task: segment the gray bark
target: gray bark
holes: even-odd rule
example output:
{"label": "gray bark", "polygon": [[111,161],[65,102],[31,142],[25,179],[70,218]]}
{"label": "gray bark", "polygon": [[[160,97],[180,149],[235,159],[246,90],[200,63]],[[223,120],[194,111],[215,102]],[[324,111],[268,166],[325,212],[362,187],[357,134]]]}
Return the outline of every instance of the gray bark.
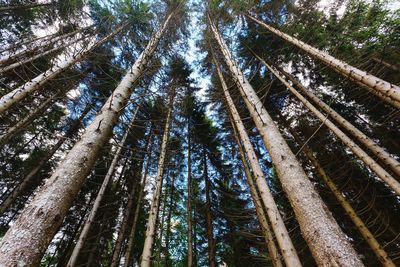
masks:
{"label": "gray bark", "polygon": [[123,150],[125,144],[130,131],[135,121],[136,117],[139,107],[137,107],[130,123],[126,130],[116,151],[115,151],[113,159],[108,170],[101,186],[95,200],[92,208],[82,230],[80,234],[77,242],[71,255],[67,266],[71,267],[76,266],[79,258],[79,255],[85,243],[91,227],[104,196],[106,190],[112,178]]}
{"label": "gray bark", "polygon": [[9,267],[19,264],[26,266],[37,266],[41,257],[60,225],[85,179],[95,162],[103,145],[108,141],[114,127],[132,92],[134,83],[140,78],[166,29],[174,13],[173,11],[166,19],[161,29],[152,38],[145,49],[114,91],[79,141],[71,150],[29,206],[24,209],[21,215],[7,232],[0,244],[0,266]]}
{"label": "gray bark", "polygon": [[152,258],[152,249],[156,232],[156,222],[157,220],[163,181],[164,167],[168,142],[169,138],[169,134],[172,117],[173,104],[175,93],[175,88],[171,88],[172,92],[169,101],[168,108],[168,112],[165,125],[162,141],[161,149],[158,163],[158,167],[156,177],[155,176],[156,185],[152,201],[148,219],[144,245],[143,251],[142,253],[140,267],[150,267]]}
{"label": "gray bark", "polygon": [[369,91],[395,107],[400,109],[400,87],[390,83],[352,66],[343,61],[337,59],[325,52],[324,52],[301,41],[272,27],[250,15],[247,15],[247,17],[288,42],[306,52],[313,57],[316,58],[324,63],[340,74],[355,81],[359,84],[368,89]]}
{"label": "gray bark", "polygon": [[216,39],[223,54],[226,63],[235,80],[240,92],[261,136],[275,166],[283,188],[289,199],[296,215],[302,233],[317,263],[323,266],[348,266],[354,267],[363,265],[357,254],[336,222],[318,194],[291,150],[280,133],[278,128],[275,124],[252,87],[232,57],[225,43],[212,23],[211,18],[209,18],[211,29]]}

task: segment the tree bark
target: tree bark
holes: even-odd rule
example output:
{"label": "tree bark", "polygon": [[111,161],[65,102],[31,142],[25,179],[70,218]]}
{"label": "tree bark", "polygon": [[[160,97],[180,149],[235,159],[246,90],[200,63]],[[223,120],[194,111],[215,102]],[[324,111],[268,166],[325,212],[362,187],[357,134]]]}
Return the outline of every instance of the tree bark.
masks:
{"label": "tree bark", "polygon": [[213,223],[211,203],[211,183],[208,174],[207,157],[207,153],[205,147],[203,147],[203,172],[205,184],[206,208],[205,206],[206,216],[206,230],[208,246],[207,251],[208,249],[208,266],[211,267],[216,267],[215,252],[215,240],[213,236]]}
{"label": "tree bark", "polygon": [[340,74],[355,81],[359,84],[366,88],[371,92],[390,104],[397,108],[400,108],[400,87],[390,83],[356,68],[343,61],[337,59],[332,56],[293,37],[280,31],[248,14],[246,16],[250,19],[286,41],[308,53],[308,54],[324,63]]}
{"label": "tree bark", "polygon": [[169,101],[169,105],[162,142],[159,160],[157,173],[155,178],[156,184],[155,191],[153,197],[149,214],[145,239],[143,251],[142,253],[140,267],[150,267],[152,259],[152,248],[156,231],[156,224],[160,202],[161,193],[163,180],[164,165],[169,137],[170,126],[173,107],[173,102],[175,94],[175,87],[170,90],[172,90]]}
{"label": "tree bark", "polygon": [[395,65],[385,61],[382,59],[376,57],[372,57],[372,60],[376,61],[375,62],[385,66],[386,67],[387,67],[394,71],[398,72],[400,71],[400,67],[399,67]]}
{"label": "tree bark", "polygon": [[169,251],[170,240],[171,230],[171,224],[172,212],[174,208],[174,203],[175,185],[174,187],[175,181],[175,175],[173,175],[171,176],[170,195],[169,208],[167,218],[167,225],[165,247],[165,257],[164,261],[165,263],[165,267],[168,267],[169,265],[170,254]]}
{"label": "tree bark", "polygon": [[22,181],[11,193],[3,202],[0,206],[0,214],[4,213],[26,189],[28,185],[29,185],[39,172],[44,166],[53,156],[64,143],[64,142],[70,138],[78,131],[80,127],[79,127],[82,121],[87,114],[91,109],[91,105],[87,105],[86,107],[78,119],[72,123],[69,129],[64,136],[60,138],[56,144],[51,148],[51,150],[47,152],[46,156],[40,160],[38,164],[24,177]]}
{"label": "tree bark", "polygon": [[135,111],[130,123],[125,132],[117,149],[115,153],[112,161],[105,177],[95,200],[92,208],[81,232],[78,240],[75,246],[68,263],[67,266],[70,267],[76,266],[79,258],[79,255],[85,243],[91,227],[104,196],[106,190],[112,178],[116,168],[121,155],[128,136],[130,131],[134,124],[139,109],[139,105]]}
{"label": "tree bark", "polygon": [[22,59],[16,62],[6,66],[0,68],[0,74],[2,74],[6,72],[22,66],[39,58],[43,57],[47,55],[65,48],[77,43],[82,40],[86,38],[87,38],[87,36],[83,36],[79,38],[66,43],[55,47],[46,51],[40,53],[31,57],[24,59]]}
{"label": "tree bark", "polygon": [[[293,153],[288,146],[269,114],[268,114],[254,90],[233,59],[225,43],[212,23],[211,18],[209,18],[211,29],[215,37],[224,56],[225,61],[234,77],[240,92],[251,115],[260,133],[264,143],[275,166],[283,188],[288,196],[297,218],[303,235],[317,263],[321,265],[339,266],[363,266],[362,262],[342,231],[321,199]],[[276,234],[277,240],[280,234]]]}
{"label": "tree bark", "polygon": [[241,144],[239,136],[236,127],[234,123],[234,119],[230,116],[233,133],[239,149],[240,158],[243,165],[246,178],[249,185],[250,191],[252,197],[256,212],[257,217],[261,227],[271,260],[274,267],[282,267],[281,257],[277,248],[274,241],[272,229],[270,227],[262,203],[251,173],[248,163],[247,164],[245,153]]}
{"label": "tree bark", "polygon": [[29,9],[39,7],[48,7],[53,5],[53,3],[51,2],[49,3],[37,3],[21,5],[14,5],[0,6],[0,12],[4,12],[16,10],[23,9]]}
{"label": "tree bark", "polygon": [[[88,27],[78,29],[69,33],[64,34],[60,36],[56,36],[53,38],[44,41],[38,45],[33,45],[32,47],[28,47],[22,50],[17,51],[13,53],[9,53],[5,55],[0,58],[0,65],[5,65],[8,61],[15,60],[20,57],[32,52],[33,52],[38,49],[41,49],[45,47],[55,43],[61,40],[65,39],[78,33],[86,30],[93,27],[93,25]],[[20,46],[17,47],[21,47],[22,43]]]}
{"label": "tree bark", "polygon": [[125,28],[127,24],[124,24],[120,26],[110,34],[98,41],[90,44],[83,50],[72,56],[64,61],[61,62],[49,69],[45,72],[39,75],[30,81],[1,97],[0,102],[0,115],[6,111],[21,100],[28,96],[30,94],[38,90],[46,83],[73,65],[81,60],[91,52],[92,50],[106,42],[112,38]]}
{"label": "tree bark", "polygon": [[[229,93],[228,88],[223,78],[222,74],[216,61],[214,61],[222,87],[223,93],[230,113],[242,143],[250,165],[254,174],[254,178],[257,186],[260,192],[261,197],[267,212],[268,217],[270,218],[271,224],[279,245],[282,252],[283,258],[287,266],[302,266],[291,240],[283,220],[281,216],[271,192],[269,188],[255,152],[237,110]],[[253,199],[254,204],[257,199]]]}
{"label": "tree bark", "polygon": [[[364,162],[366,166],[372,170],[382,180],[398,195],[400,195],[400,183],[392,176],[386,171],[372,158],[360,147],[355,143],[351,139],[323,114],[317,109],[305,98],[292,86],[273,68],[268,65],[265,61],[262,61],[265,66],[295,95],[299,100],[333,132],[350,150]],[[398,168],[400,172],[400,164]]]}
{"label": "tree bark", "polygon": [[[278,70],[284,75],[295,85],[299,88],[301,92],[314,102],[319,108],[325,112],[341,126],[345,129],[351,134],[361,143],[367,148],[378,158],[390,168],[396,175],[400,176],[400,163],[394,158],[384,149],[375,142],[361,131],[353,125],[315,95],[307,88],[300,83],[294,76],[286,72],[281,69]],[[261,61],[267,68],[271,68],[265,61]]]}
{"label": "tree bark", "polygon": [[187,213],[188,233],[188,244],[187,242],[188,250],[188,267],[192,267],[193,265],[193,236],[192,223],[193,225],[192,216],[192,186],[191,165],[191,132],[190,121],[188,117],[187,128],[187,137],[188,145],[187,154],[188,152],[187,158],[188,156],[187,165]]}
{"label": "tree bark", "polygon": [[14,266],[18,263],[28,266],[36,266],[39,262],[53,236],[56,232],[86,177],[94,164],[103,145],[108,141],[113,128],[130,97],[135,82],[139,79],[165,31],[169,22],[175,13],[171,12],[167,17],[161,29],[152,38],[145,49],[114,91],[79,141],[71,150],[29,206],[25,208],[20,217],[4,236],[0,244],[0,266]]}

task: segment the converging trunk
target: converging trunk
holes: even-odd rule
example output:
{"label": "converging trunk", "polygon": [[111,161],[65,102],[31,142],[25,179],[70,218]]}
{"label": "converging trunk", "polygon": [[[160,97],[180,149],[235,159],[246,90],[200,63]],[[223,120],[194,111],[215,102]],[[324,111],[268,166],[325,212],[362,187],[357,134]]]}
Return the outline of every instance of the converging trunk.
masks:
{"label": "converging trunk", "polygon": [[[232,57],[225,43],[209,17],[209,25],[218,43],[227,65],[234,78],[236,83],[254,122],[259,131],[264,143],[275,166],[283,188],[287,195],[293,208],[300,226],[301,231],[316,261],[319,265],[363,266],[362,262],[342,231],[330,213],[302,168],[300,164],[282,136],[272,119],[265,109],[262,103],[252,87]],[[275,234],[278,240],[279,235]]]}
{"label": "converging trunk", "polygon": [[7,232],[0,244],[0,266],[13,266],[20,264],[27,266],[37,266],[49,243],[59,227],[79,190],[94,164],[103,146],[109,139],[111,133],[133,90],[133,85],[142,75],[150,59],[174,14],[172,11],[167,17],[160,30],[155,34],[139,57],[98,113],[79,141],[66,156],[64,160],[56,169],[51,177],[30,204],[24,210],[13,226]]}
{"label": "converging trunk", "polygon": [[340,74],[355,81],[362,86],[368,89],[369,91],[395,107],[400,109],[400,87],[390,83],[352,66],[343,61],[337,59],[332,56],[293,37],[280,31],[248,14],[246,16],[250,19],[286,41],[308,53],[308,54],[324,63]]}

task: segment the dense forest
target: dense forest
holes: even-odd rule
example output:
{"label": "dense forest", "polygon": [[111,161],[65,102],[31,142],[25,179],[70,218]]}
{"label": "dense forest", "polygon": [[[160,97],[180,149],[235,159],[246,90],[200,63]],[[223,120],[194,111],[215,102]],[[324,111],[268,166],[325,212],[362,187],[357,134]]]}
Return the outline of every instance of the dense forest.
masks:
{"label": "dense forest", "polygon": [[284,266],[400,266],[400,3],[395,0],[142,0],[0,0],[0,267],[149,266],[227,266],[231,267]]}

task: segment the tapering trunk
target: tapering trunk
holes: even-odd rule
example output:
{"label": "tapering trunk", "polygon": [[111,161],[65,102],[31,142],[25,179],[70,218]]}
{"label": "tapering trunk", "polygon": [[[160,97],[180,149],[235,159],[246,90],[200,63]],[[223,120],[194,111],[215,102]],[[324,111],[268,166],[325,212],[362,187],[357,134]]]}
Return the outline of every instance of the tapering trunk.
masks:
{"label": "tapering trunk", "polygon": [[[69,33],[64,34],[60,36],[56,36],[53,38],[48,39],[50,40],[45,40],[41,43],[37,45],[32,45],[31,47],[27,47],[24,49],[9,53],[7,55],[3,55],[0,59],[0,65],[4,65],[9,61],[13,61],[20,57],[39,49],[42,49],[61,40],[65,39],[76,34],[80,32],[82,32],[94,26],[88,26],[90,27],[81,28],[76,30]],[[40,38],[36,39],[40,41]],[[17,47],[21,47],[22,43],[20,46]]]}
{"label": "tapering trunk", "polygon": [[0,205],[0,214],[3,214],[15,201],[22,193],[26,191],[27,186],[32,183],[32,182],[39,172],[48,162],[58,150],[64,143],[64,142],[70,138],[79,130],[81,122],[90,110],[91,109],[89,105],[87,106],[78,119],[71,124],[69,129],[64,136],[60,138],[58,142],[51,148],[51,150],[46,153],[46,156],[41,159],[36,165],[22,180],[22,181]]}
{"label": "tapering trunk", "polygon": [[192,186],[191,165],[191,133],[190,122],[188,118],[187,137],[188,145],[187,154],[188,152],[187,158],[188,156],[187,163],[187,212],[188,234],[188,241],[187,245],[188,251],[188,261],[187,263],[188,267],[192,267],[193,265],[193,236],[192,223],[193,225],[192,216]]}
{"label": "tapering trunk", "polygon": [[[350,150],[364,162],[367,167],[368,167],[394,191],[398,195],[400,195],[400,183],[391,175],[385,170],[371,157],[360,147],[355,143],[342,131],[332,122],[328,119],[327,115],[323,114],[316,108],[305,98],[292,86],[279,74],[277,70],[271,67],[263,60],[264,65],[294,94],[299,100],[333,132]],[[400,173],[400,165],[398,165],[397,168]],[[393,159],[398,164],[398,162]]]}
{"label": "tapering trunk", "polygon": [[166,30],[168,23],[175,13],[172,12],[165,21],[162,27],[153,37],[138,59],[106,102],[99,113],[78,142],[71,150],[29,206],[25,208],[20,217],[4,236],[0,244],[0,265],[7,266],[12,266],[22,262],[27,266],[36,266],[66,214],[85,179],[95,162],[103,145],[108,141],[112,131],[132,92],[134,83],[140,78],[158,43]]}
{"label": "tapering trunk", "polygon": [[116,151],[114,154],[114,156],[109,168],[98,193],[92,208],[83,228],[81,232],[78,240],[71,255],[68,265],[70,267],[76,266],[77,262],[79,258],[79,255],[87,239],[92,223],[94,220],[104,196],[106,190],[112,178],[123,150],[125,144],[130,131],[133,126],[135,122],[136,116],[139,109],[139,105],[135,111],[130,123],[126,130]]}
{"label": "tapering trunk", "polygon": [[21,5],[14,5],[0,6],[0,12],[4,12],[16,10],[27,9],[35,8],[40,7],[48,7],[53,5],[55,4],[51,2],[49,3],[36,3]]}
{"label": "tapering trunk", "polygon": [[[324,168],[320,165],[313,152],[308,145],[304,145],[302,150],[315,168],[319,175],[325,182],[330,190],[352,221],[357,229],[363,237],[384,267],[395,267],[395,265],[381,245],[378,242],[361,219],[351,205],[340,191],[328,174],[325,172]],[[298,144],[304,143],[297,134],[293,131],[289,129],[290,133],[295,139]]]}
{"label": "tapering trunk", "polygon": [[110,267],[114,267],[119,266],[119,261],[122,248],[123,242],[126,236],[126,234],[129,224],[129,219],[131,218],[132,210],[134,202],[134,196],[136,188],[137,181],[134,181],[131,191],[129,194],[127,206],[126,206],[124,214],[123,219],[117,239],[114,246],[114,249],[111,262]]}
{"label": "tapering trunk", "polygon": [[54,37],[58,37],[58,33],[54,33],[52,34],[46,35],[44,36],[31,39],[27,38],[24,40],[22,40],[6,47],[0,49],[0,54],[7,53],[5,54],[10,54],[14,52],[9,52],[24,46],[25,45],[30,45],[41,40],[44,41],[46,41]]}
{"label": "tapering trunk", "polygon": [[[271,192],[266,181],[265,176],[260,165],[256,154],[237,110],[229,93],[228,88],[224,80],[218,64],[215,60],[216,69],[218,73],[227,105],[229,111],[239,135],[240,140],[243,146],[253,172],[255,181],[261,196],[262,201],[266,209],[267,214],[271,222],[273,230],[277,239],[279,245],[286,265],[289,266],[302,266],[291,240],[283,220],[281,216]],[[256,203],[256,198],[252,200]]]}
{"label": "tapering trunk", "polygon": [[[225,43],[222,39],[209,17],[211,28],[224,56],[225,61],[234,77],[240,92],[262,138],[276,169],[283,188],[287,195],[293,208],[302,233],[317,263],[321,265],[337,265],[354,267],[363,265],[357,254],[321,199],[293,153],[280,133],[278,128],[268,114],[254,90],[233,59]],[[279,234],[274,233],[280,243],[278,238]]]}
{"label": "tapering trunk", "polygon": [[170,126],[172,118],[173,102],[175,94],[175,88],[172,88],[168,106],[168,112],[166,120],[165,125],[159,159],[157,173],[155,177],[156,184],[154,193],[150,208],[148,221],[147,226],[143,251],[142,253],[140,267],[150,267],[152,259],[152,249],[156,232],[156,224],[160,202],[161,193],[163,180],[164,169],[164,165],[166,154],[169,137]]}
{"label": "tapering trunk", "polygon": [[39,53],[31,57],[24,59],[22,59],[16,62],[6,66],[0,68],[0,74],[2,74],[6,72],[22,66],[37,59],[45,56],[68,47],[70,47],[75,44],[75,45],[79,42],[87,38],[87,36],[83,36],[79,38],[66,43],[61,45],[57,45],[57,46],[53,48]]}
{"label": "tapering trunk", "polygon": [[[92,50],[106,42],[116,36],[127,24],[124,24],[120,26],[110,34],[98,41],[90,44],[84,49],[73,55],[67,59],[57,64],[28,82],[5,95],[1,97],[0,102],[0,115],[6,111],[21,100],[28,96],[30,94],[40,89],[44,84],[53,79],[59,74],[61,73],[86,57]],[[141,56],[145,58],[145,55]]]}
{"label": "tapering trunk", "polygon": [[164,262],[165,267],[169,267],[169,263],[170,255],[169,251],[170,247],[171,226],[172,212],[174,208],[174,203],[175,185],[174,187],[175,181],[175,175],[171,175],[170,193],[169,208],[167,218],[167,227],[165,240],[165,257]]}
{"label": "tapering trunk", "polygon": [[385,61],[382,59],[376,57],[372,57],[372,61],[373,60],[378,63],[385,66],[386,67],[392,70],[393,71],[399,72],[400,71],[400,67]]}
{"label": "tapering trunk", "polygon": [[206,231],[208,247],[207,246],[208,256],[208,266],[211,267],[215,267],[216,265],[215,254],[215,240],[213,234],[213,222],[211,204],[211,184],[208,173],[207,158],[207,153],[205,147],[203,147],[203,171],[205,186],[206,206],[205,204],[206,220]]}
{"label": "tapering trunk", "polygon": [[144,171],[142,176],[141,183],[137,199],[134,216],[128,239],[127,246],[125,253],[125,258],[124,267],[129,267],[132,260],[133,245],[135,240],[136,228],[140,213],[141,204],[143,199],[144,190],[147,179],[147,175],[149,170],[151,156],[152,148],[151,150],[153,137],[152,130],[150,125],[150,131],[146,146],[146,157],[147,159],[145,163]]}
{"label": "tapering trunk", "polygon": [[[348,131],[351,134],[361,143],[367,148],[378,158],[389,167],[395,173],[400,177],[400,163],[394,158],[386,151],[370,138],[344,118],[334,110],[315,95],[311,91],[311,90],[302,85],[294,76],[286,72],[281,69],[278,70],[285,76],[305,95],[315,103],[320,109],[324,111],[342,127]],[[267,68],[272,69],[264,60],[257,56],[260,60]],[[280,76],[279,73],[274,70],[273,74]]]}
{"label": "tapering trunk", "polygon": [[355,81],[371,92],[390,104],[397,108],[400,108],[400,87],[390,83],[356,68],[343,61],[337,59],[325,52],[324,52],[301,41],[272,27],[250,15],[247,15],[247,17],[288,42],[306,52],[313,57],[316,58],[324,63],[340,74]]}
{"label": "tapering trunk", "polygon": [[235,125],[233,122],[232,116],[230,116],[234,136],[238,146],[239,150],[240,158],[243,165],[246,178],[249,185],[250,191],[258,220],[265,240],[272,263],[274,267],[282,267],[281,257],[275,243],[272,230],[269,225],[259,194],[255,185],[253,179],[249,166],[246,160],[245,152],[244,151]]}

